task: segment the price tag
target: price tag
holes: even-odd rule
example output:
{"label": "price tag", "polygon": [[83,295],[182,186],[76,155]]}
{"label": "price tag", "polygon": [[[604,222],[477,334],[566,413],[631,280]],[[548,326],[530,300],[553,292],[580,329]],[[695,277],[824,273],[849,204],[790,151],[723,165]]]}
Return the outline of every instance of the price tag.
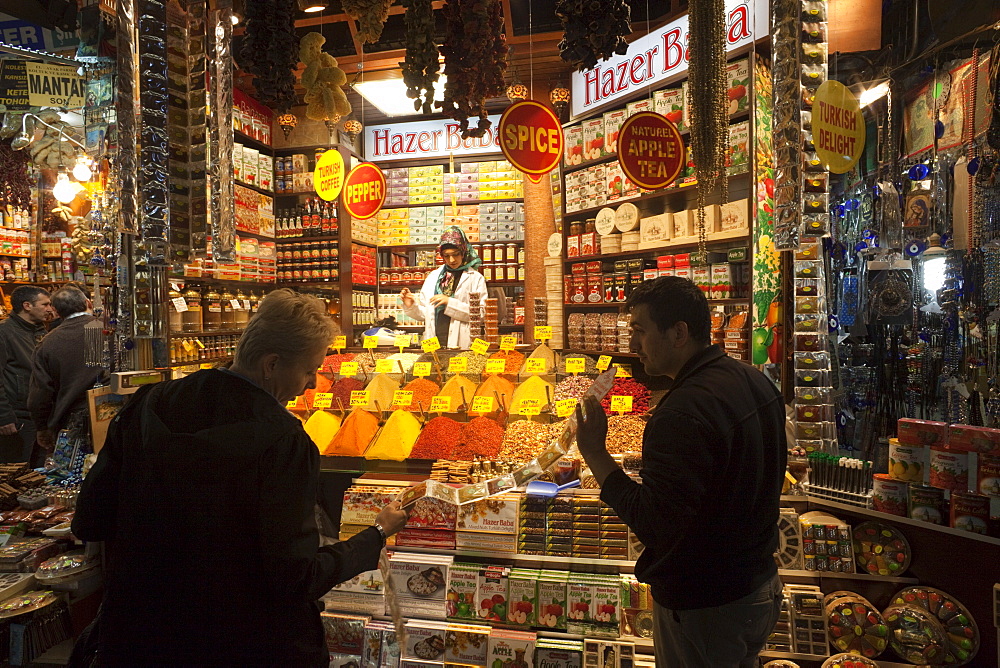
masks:
{"label": "price tag", "polygon": [[392,373],[399,370],[394,360],[386,359],[376,360],[375,372],[380,374],[385,373]]}
{"label": "price tag", "polygon": [[615,395],[611,397],[611,411],[622,414],[632,411],[633,397],[629,395],[621,396],[623,395]]}
{"label": "price tag", "polygon": [[358,374],[358,362],[342,362],[340,368],[340,374],[344,376],[354,376]]}
{"label": "price tag", "polygon": [[363,347],[366,349],[374,349],[378,347],[379,341],[379,335],[373,335],[369,336],[364,336]]}
{"label": "price tag", "polygon": [[611,363],[612,357],[607,355],[601,355],[598,360],[596,364],[596,368],[601,372],[605,371],[609,368]]}
{"label": "price tag", "polygon": [[434,396],[431,401],[430,411],[442,413],[451,412],[451,408],[452,398],[447,396]]}
{"label": "price tag", "polygon": [[179,313],[185,312],[189,310],[186,301],[183,297],[171,298],[171,302],[175,310]]}
{"label": "price tag", "polygon": [[470,347],[471,351],[480,355],[485,355],[490,345],[487,341],[477,338],[472,343]]}
{"label": "price tag", "polygon": [[202,369],[210,369],[214,368],[214,367],[213,363],[202,363],[199,368]]}
{"label": "price tag", "polygon": [[490,359],[486,361],[485,372],[495,374],[500,373],[504,373],[506,369],[506,359]]}
{"label": "price tag", "polygon": [[535,340],[543,341],[552,339],[552,327],[547,325],[543,326],[534,326],[534,336]]}
{"label": "price tag", "polygon": [[185,339],[182,343],[183,348],[187,351],[190,352],[194,351],[196,347],[194,343],[189,339]]}
{"label": "price tag", "polygon": [[565,399],[556,401],[556,413],[558,417],[563,418],[570,417],[577,406],[578,400],[573,398],[568,399]]}
{"label": "price tag", "polygon": [[505,335],[500,337],[500,350],[507,351],[511,351],[515,349],[517,342],[517,337],[510,335]]}
{"label": "price tag", "polygon": [[413,401],[413,391],[399,390],[394,392],[393,399],[393,406],[401,406],[408,407],[412,405]]}
{"label": "price tag", "polygon": [[332,405],[333,397],[333,393],[322,393],[318,392],[314,395],[313,408],[330,408]]}
{"label": "price tag", "polygon": [[462,357],[454,357],[449,360],[448,369],[449,373],[463,373],[467,371],[468,367],[468,358]]}
{"label": "price tag", "polygon": [[404,348],[409,346],[411,342],[411,334],[396,335],[394,341],[394,346],[400,349],[401,353]]}
{"label": "price tag", "polygon": [[493,397],[485,396],[478,396],[473,399],[471,410],[470,412],[483,413],[490,413],[493,409],[494,401]]}
{"label": "price tag", "polygon": [[519,414],[523,416],[531,416],[540,415],[541,411],[541,407],[538,401],[534,400],[523,400],[519,406]]}
{"label": "price tag", "polygon": [[346,336],[343,335],[334,337],[332,348],[338,351],[339,354],[343,349],[346,348]]}
{"label": "price tag", "polygon": [[286,403],[286,408],[290,410],[298,409],[303,407],[301,395],[292,400]]}
{"label": "price tag", "polygon": [[239,300],[235,299],[231,299],[230,302],[230,306],[231,306],[233,310],[242,310],[242,306]]}
{"label": "price tag", "polygon": [[368,405],[369,401],[369,392],[366,390],[355,390],[351,392],[350,406],[355,407],[363,407]]}
{"label": "price tag", "polygon": [[631,365],[625,364],[616,364],[617,369],[615,377],[618,378],[627,378],[631,377]]}
{"label": "price tag", "polygon": [[431,372],[432,362],[419,362],[414,364],[413,369],[413,375],[417,377],[425,377],[430,376]]}
{"label": "price tag", "polygon": [[198,347],[200,349],[204,350],[205,346],[203,342],[199,339],[195,339],[195,343]]}
{"label": "price tag", "polygon": [[430,353],[440,349],[441,346],[437,337],[432,337],[422,341],[421,346],[422,350],[426,353]]}
{"label": "price tag", "polygon": [[577,374],[585,371],[586,367],[586,360],[583,358],[567,358],[565,361],[565,372],[570,373]]}
{"label": "price tag", "polygon": [[542,358],[530,358],[526,360],[526,371],[529,373],[545,373],[547,370],[546,360]]}
{"label": "price tag", "polygon": [[250,311],[251,309],[251,304],[250,300],[246,299],[241,302],[243,303],[242,304],[243,310]]}

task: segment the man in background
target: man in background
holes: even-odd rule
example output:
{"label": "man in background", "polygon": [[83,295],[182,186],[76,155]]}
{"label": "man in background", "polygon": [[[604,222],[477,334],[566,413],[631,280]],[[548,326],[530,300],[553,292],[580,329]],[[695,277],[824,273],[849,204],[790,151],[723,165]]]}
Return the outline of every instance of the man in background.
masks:
{"label": "man in background", "polygon": [[32,458],[32,450],[35,443],[36,431],[27,407],[28,392],[32,366],[32,355],[45,334],[45,323],[53,314],[48,291],[34,286],[20,286],[11,293],[12,312],[10,317],[0,323],[0,463],[30,462],[32,466],[40,465],[39,456]]}
{"label": "man in background", "polygon": [[63,323],[45,336],[34,355],[27,408],[38,432],[37,439],[40,446],[50,452],[54,449],[56,438],[60,430],[72,427],[82,428],[88,425],[86,391],[107,381],[107,371],[100,368],[85,365],[85,326],[96,319],[90,312],[91,304],[84,293],[75,287],[64,287],[53,293],[50,300]]}

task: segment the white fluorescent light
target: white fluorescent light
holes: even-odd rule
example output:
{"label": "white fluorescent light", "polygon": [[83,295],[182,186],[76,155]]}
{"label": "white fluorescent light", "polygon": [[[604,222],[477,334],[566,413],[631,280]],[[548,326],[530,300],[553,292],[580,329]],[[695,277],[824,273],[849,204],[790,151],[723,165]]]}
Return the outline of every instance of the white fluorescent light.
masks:
{"label": "white fluorescent light", "polygon": [[885,96],[889,91],[889,81],[885,81],[877,85],[862,91],[859,97],[859,103],[862,108],[869,105]]}
{"label": "white fluorescent light", "polygon": [[[402,78],[385,79],[361,81],[354,84],[353,88],[370,103],[376,107],[387,116],[410,116],[419,115],[423,112],[414,109],[414,100],[406,96],[406,86]],[[446,76],[440,75],[434,86],[434,101],[443,101]]]}

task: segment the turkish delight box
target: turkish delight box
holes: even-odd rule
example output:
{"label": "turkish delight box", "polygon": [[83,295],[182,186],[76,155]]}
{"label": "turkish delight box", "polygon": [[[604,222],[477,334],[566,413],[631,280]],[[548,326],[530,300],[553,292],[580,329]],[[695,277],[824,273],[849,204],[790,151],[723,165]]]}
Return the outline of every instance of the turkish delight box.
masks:
{"label": "turkish delight box", "polygon": [[406,643],[402,653],[402,657],[433,661],[443,661],[446,649],[445,641],[448,625],[444,622],[440,622],[424,620],[410,620],[405,623],[406,633]]}
{"label": "turkish delight box", "polygon": [[449,663],[459,664],[467,666],[486,666],[490,630],[489,626],[453,624],[448,627],[445,637],[445,649],[444,662]]}
{"label": "turkish delight box", "polygon": [[381,509],[391,503],[404,488],[403,486],[389,486],[357,485],[349,488],[344,492],[341,520],[342,524],[355,524],[371,526],[374,522]]}
{"label": "turkish delight box", "polygon": [[685,92],[683,88],[677,88],[657,91],[653,93],[654,109],[656,112],[664,116],[674,124],[681,133],[686,132],[688,128],[685,116]]}
{"label": "turkish delight box", "polygon": [[401,552],[396,552],[390,557],[389,564],[393,587],[401,612],[406,615],[445,618],[445,602],[450,570],[453,558],[449,556],[439,555],[429,555]]}
{"label": "turkish delight box", "polygon": [[742,199],[721,205],[719,221],[718,232],[749,232],[748,211],[748,199]]}
{"label": "turkish delight box", "polygon": [[378,569],[364,572],[347,581],[334,586],[323,598],[326,609],[368,614],[371,615],[382,614],[385,608],[385,589],[382,575]]}
{"label": "turkish delight box", "polygon": [[620,109],[608,112],[603,115],[604,125],[604,130],[606,141],[605,154],[609,155],[618,153],[618,139],[621,126],[627,118],[626,109]]}
{"label": "turkish delight box", "polygon": [[465,531],[511,534],[516,534],[518,495],[501,494],[474,501],[457,507],[457,529]]}
{"label": "turkish delight box", "polygon": [[584,161],[595,160],[607,155],[606,148],[606,143],[603,117],[599,118],[591,119],[582,122],[583,134],[583,157]]}
{"label": "turkish delight box", "polygon": [[441,499],[425,496],[416,502],[406,523],[406,529],[454,529],[456,525],[457,506]]}
{"label": "turkish delight box", "polygon": [[525,668],[534,668],[534,651],[536,640],[536,634],[529,632],[499,629],[495,629],[490,633],[488,646],[487,665],[492,667],[497,666]]}
{"label": "turkish delight box", "polygon": [[365,640],[362,652],[361,668],[394,668],[398,665],[400,651],[396,636],[395,628],[391,623],[383,621],[370,621],[365,628]]}
{"label": "turkish delight box", "polygon": [[728,113],[732,115],[749,110],[750,71],[748,59],[741,59],[730,63],[726,67],[727,97],[729,102]]}
{"label": "turkish delight box", "polygon": [[339,653],[361,656],[364,643],[364,633],[365,625],[370,621],[370,617],[331,612],[322,612],[321,617],[323,623],[328,651],[332,653]]}

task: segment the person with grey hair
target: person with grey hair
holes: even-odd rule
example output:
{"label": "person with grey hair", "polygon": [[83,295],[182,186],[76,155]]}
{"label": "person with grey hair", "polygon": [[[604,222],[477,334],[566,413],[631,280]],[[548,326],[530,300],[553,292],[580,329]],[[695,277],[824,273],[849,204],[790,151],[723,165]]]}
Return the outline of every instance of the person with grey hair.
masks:
{"label": "person with grey hair", "polygon": [[53,315],[48,291],[35,286],[20,286],[11,293],[12,314],[0,324],[0,463],[13,463],[28,462],[33,466],[41,463],[35,448],[36,431],[27,406],[28,391],[31,374],[32,354],[45,333],[45,322]]}
{"label": "person with grey hair", "polygon": [[97,665],[244,666],[259,665],[326,666],[330,663],[317,601],[336,584],[376,567],[385,541],[404,526],[408,515],[396,501],[382,509],[371,526],[346,541],[322,547],[314,513],[318,490],[319,452],[285,403],[315,386],[316,373],[337,330],[320,300],[282,288],[267,294],[239,340],[232,368],[200,370],[186,377],[141,388],[111,423],[105,444],[81,488],[72,528],[75,536],[87,541],[106,541],[105,595],[95,628]]}
{"label": "person with grey hair", "polygon": [[64,323],[46,335],[35,352],[28,396],[28,409],[37,431],[37,443],[45,450],[52,452],[59,431],[66,428],[86,429],[89,424],[86,391],[109,381],[106,369],[86,366],[84,359],[84,327],[96,318],[90,313],[91,303],[84,293],[75,287],[63,287],[52,294],[51,303]]}

